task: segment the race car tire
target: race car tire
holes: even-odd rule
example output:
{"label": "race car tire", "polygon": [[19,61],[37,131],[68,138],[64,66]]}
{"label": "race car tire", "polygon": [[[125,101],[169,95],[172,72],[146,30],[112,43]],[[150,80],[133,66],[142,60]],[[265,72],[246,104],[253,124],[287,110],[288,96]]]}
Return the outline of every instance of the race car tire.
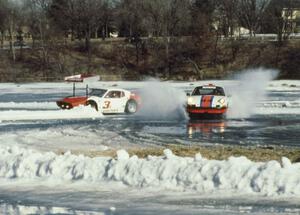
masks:
{"label": "race car tire", "polygon": [[88,101],[87,101],[86,105],[89,106],[90,106],[97,111],[98,111],[98,106],[96,102],[92,100]]}
{"label": "race car tire", "polygon": [[125,110],[125,112],[129,114],[133,114],[137,112],[137,102],[135,100],[131,99],[127,102]]}

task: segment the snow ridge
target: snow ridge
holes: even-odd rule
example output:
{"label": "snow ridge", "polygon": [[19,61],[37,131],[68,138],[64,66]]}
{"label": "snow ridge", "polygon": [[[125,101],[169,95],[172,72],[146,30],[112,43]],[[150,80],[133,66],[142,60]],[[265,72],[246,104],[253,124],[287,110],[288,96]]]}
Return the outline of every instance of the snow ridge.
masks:
{"label": "snow ridge", "polygon": [[145,159],[140,159],[136,156],[130,157],[126,151],[122,150],[117,152],[117,158],[103,157],[90,158],[82,155],[77,156],[68,152],[63,155],[57,155],[51,152],[46,153],[42,153],[31,150],[16,147],[8,148],[0,147],[0,178],[8,180],[18,179],[22,179],[62,181],[83,181],[89,183],[120,182],[128,186],[139,187],[143,188],[148,187],[176,190],[194,190],[201,193],[224,192],[228,193],[257,194],[268,196],[293,196],[300,197],[300,163],[292,164],[289,159],[283,157],[281,163],[276,161],[262,162],[253,162],[244,157],[232,157],[225,161],[208,160],[197,154],[194,158],[188,157],[177,157],[169,150],[164,150],[165,156],[161,157],[154,157],[150,156]]}
{"label": "snow ridge", "polygon": [[55,102],[0,102],[0,108],[3,109],[22,109],[29,110],[33,109],[48,110],[57,110],[59,109]]}
{"label": "snow ridge", "polygon": [[0,117],[0,121],[14,121],[31,120],[29,121],[36,120],[46,120],[73,119],[80,119],[95,118],[99,118],[103,117],[102,113],[99,112],[89,107],[85,106],[80,106],[70,110],[41,110],[37,111],[25,110],[13,110],[1,111]]}

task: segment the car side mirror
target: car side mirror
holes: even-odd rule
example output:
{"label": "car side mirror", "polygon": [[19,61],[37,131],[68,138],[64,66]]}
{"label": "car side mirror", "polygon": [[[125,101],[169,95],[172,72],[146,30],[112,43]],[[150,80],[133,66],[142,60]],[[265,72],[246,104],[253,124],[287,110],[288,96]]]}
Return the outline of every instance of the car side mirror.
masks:
{"label": "car side mirror", "polygon": [[191,94],[190,93],[186,93],[187,96],[191,96]]}

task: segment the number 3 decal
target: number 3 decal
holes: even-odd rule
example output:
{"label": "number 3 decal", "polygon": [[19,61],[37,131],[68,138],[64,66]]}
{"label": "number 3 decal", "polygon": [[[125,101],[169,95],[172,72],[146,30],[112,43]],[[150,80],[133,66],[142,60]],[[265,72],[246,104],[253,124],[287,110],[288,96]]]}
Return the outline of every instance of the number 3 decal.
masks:
{"label": "number 3 decal", "polygon": [[103,109],[107,109],[110,108],[110,103],[112,102],[108,101],[105,101],[104,104]]}

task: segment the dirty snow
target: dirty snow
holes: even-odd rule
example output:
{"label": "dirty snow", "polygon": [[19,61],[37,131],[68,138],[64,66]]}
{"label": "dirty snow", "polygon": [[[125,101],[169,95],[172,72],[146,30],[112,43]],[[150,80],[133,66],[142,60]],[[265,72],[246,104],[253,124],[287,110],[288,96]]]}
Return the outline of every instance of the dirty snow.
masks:
{"label": "dirty snow", "polygon": [[63,155],[57,155],[51,152],[45,153],[41,153],[37,151],[15,147],[0,147],[0,177],[7,180],[16,179],[52,181],[79,181],[87,183],[103,184],[110,181],[115,182],[119,182],[131,187],[147,188],[149,187],[179,191],[190,190],[203,194],[208,193],[229,193],[258,194],[266,196],[289,196],[300,197],[300,163],[292,164],[290,160],[283,157],[281,163],[276,161],[262,162],[253,162],[244,157],[232,157],[225,161],[208,160],[204,158],[199,154],[194,157],[177,157],[169,150],[165,150],[163,157],[150,156],[145,159],[141,159],[136,156],[130,157],[125,150],[117,151],[117,158],[105,157],[88,158],[83,155],[77,156],[67,152]]}

